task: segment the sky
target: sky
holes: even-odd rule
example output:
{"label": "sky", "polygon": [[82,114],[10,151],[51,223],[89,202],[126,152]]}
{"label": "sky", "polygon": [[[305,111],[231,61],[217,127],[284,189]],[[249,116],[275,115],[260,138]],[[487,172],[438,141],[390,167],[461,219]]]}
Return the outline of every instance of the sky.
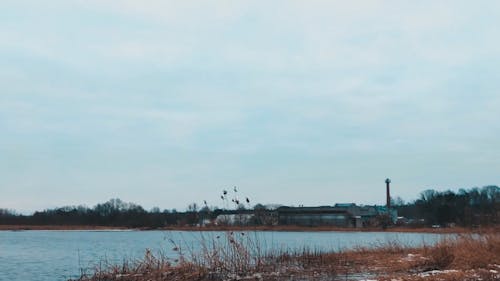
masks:
{"label": "sky", "polygon": [[114,197],[144,206],[183,210],[192,202],[221,206],[221,190],[238,186],[240,197],[249,197],[252,203],[295,205],[332,205],[339,202],[385,204],[385,178],[392,178],[392,194],[411,202],[425,189],[452,190],[500,183],[500,1],[146,1],[68,0],[40,1],[7,0],[0,3],[0,207],[27,213],[48,208],[82,204],[90,207]]}

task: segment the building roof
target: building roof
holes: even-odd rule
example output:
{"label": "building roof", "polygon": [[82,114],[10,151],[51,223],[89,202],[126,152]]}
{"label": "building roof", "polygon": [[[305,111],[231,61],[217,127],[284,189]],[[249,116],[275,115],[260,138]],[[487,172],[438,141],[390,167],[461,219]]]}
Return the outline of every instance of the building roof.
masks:
{"label": "building roof", "polygon": [[356,207],[355,206],[357,205],[354,203],[339,203],[335,204],[335,207],[340,208]]}
{"label": "building roof", "polygon": [[313,214],[332,213],[336,213],[334,214],[343,213],[347,213],[347,211],[346,210],[342,210],[335,207],[330,206],[310,207],[288,207],[284,206],[277,209],[278,213],[287,214]]}

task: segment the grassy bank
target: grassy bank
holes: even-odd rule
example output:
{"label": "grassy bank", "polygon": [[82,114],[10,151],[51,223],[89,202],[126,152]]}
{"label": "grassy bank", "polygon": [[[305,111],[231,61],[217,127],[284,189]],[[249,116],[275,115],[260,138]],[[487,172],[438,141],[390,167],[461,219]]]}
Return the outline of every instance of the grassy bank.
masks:
{"label": "grassy bank", "polygon": [[473,233],[500,232],[500,227],[482,227],[472,228],[456,227],[442,228],[420,227],[394,226],[383,229],[379,227],[348,228],[344,227],[328,226],[314,226],[310,227],[306,226],[284,225],[278,225],[276,226],[220,226],[196,227],[187,226],[181,227],[165,227],[160,230],[171,230],[194,231],[268,231],[299,232],[325,232],[329,231],[348,232],[378,232],[382,231],[387,232],[418,233],[432,233],[455,234]]}
{"label": "grassy bank", "polygon": [[372,248],[359,248],[342,252],[325,253],[318,250],[304,249],[297,251],[263,253],[258,241],[253,240],[241,233],[228,232],[224,237],[200,240],[203,250],[195,254],[173,243],[174,250],[178,251],[178,257],[174,259],[153,255],[148,251],[143,259],[114,266],[96,269],[91,274],[81,276],[80,281],[108,281],[187,280],[360,280],[366,279],[383,281],[390,280],[414,281],[419,280],[481,280],[485,281],[500,280],[500,234],[496,232],[485,233],[480,235],[462,234],[452,239],[443,240],[435,245],[416,248],[405,247],[398,244],[387,244]]}
{"label": "grassy bank", "polygon": [[143,231],[151,230],[194,231],[198,232],[201,231],[281,231],[288,232],[292,231],[301,232],[317,232],[328,231],[351,232],[371,232],[375,231],[419,233],[469,233],[473,232],[476,233],[500,231],[500,227],[493,227],[465,228],[461,227],[443,228],[417,227],[406,227],[398,226],[390,227],[385,229],[372,227],[360,228],[345,228],[330,226],[316,226],[312,227],[300,226],[220,226],[195,227],[197,226],[176,226],[156,228],[135,228],[104,226],[80,225],[0,225],[0,231],[42,230],[145,230]]}
{"label": "grassy bank", "polygon": [[37,230],[125,230],[128,228],[124,227],[101,226],[79,225],[0,225],[0,231],[14,231]]}

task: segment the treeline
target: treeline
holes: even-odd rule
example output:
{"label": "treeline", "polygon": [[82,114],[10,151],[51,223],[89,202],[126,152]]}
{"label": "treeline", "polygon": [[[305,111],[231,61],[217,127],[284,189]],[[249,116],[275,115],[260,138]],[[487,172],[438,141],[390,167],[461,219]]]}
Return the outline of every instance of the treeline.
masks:
{"label": "treeline", "polygon": [[[0,225],[38,225],[75,226],[103,226],[118,227],[141,228],[158,228],[168,226],[193,226],[213,223],[219,215],[231,215],[247,213],[253,213],[253,210],[248,210],[240,204],[239,208],[231,209],[220,209],[216,207],[212,208],[205,206],[201,208],[195,203],[189,205],[186,212],[178,212],[174,209],[170,210],[166,209],[162,211],[157,207],[147,211],[141,206],[134,203],[129,203],[125,202],[120,199],[112,199],[104,203],[98,204],[92,208],[84,206],[68,206],[36,212],[32,215],[22,215],[6,209],[0,209]],[[263,205],[257,204],[254,209],[257,210]]]}
{"label": "treeline", "polygon": [[112,199],[104,203],[98,204],[92,208],[84,206],[69,206],[41,211],[38,211],[29,216],[16,214],[11,211],[0,209],[0,224],[19,225],[77,225],[100,226],[127,227],[137,228],[144,227],[150,227],[154,228],[181,223],[189,224],[194,222],[193,218],[196,218],[196,213],[192,212],[178,213],[174,210],[173,211],[165,210],[162,212],[157,208],[147,211],[139,205],[132,203],[126,203],[119,199]]}
{"label": "treeline", "polygon": [[399,215],[408,219],[408,223],[413,224],[435,225],[444,226],[455,225],[468,227],[473,226],[483,226],[496,224],[500,224],[500,188],[497,186],[486,186],[482,188],[460,189],[457,193],[449,190],[441,192],[433,190],[425,190],[420,194],[420,198],[411,203],[405,204],[400,203],[395,205]]}
{"label": "treeline", "polygon": [[[253,225],[272,224],[273,215],[277,215],[273,209],[260,204],[250,207],[248,197],[246,201],[248,206],[244,206],[238,199],[231,199],[235,208],[229,208],[229,195],[225,190],[222,198],[226,205],[223,210],[216,207],[210,208],[205,204],[201,209],[197,204],[190,204],[186,212],[178,212],[174,209],[160,211],[159,207],[148,211],[139,205],[132,203],[126,203],[119,199],[113,199],[90,208],[85,206],[70,206],[35,212],[33,215],[21,215],[5,209],[0,209],[0,224],[7,225],[75,225],[143,228],[156,228],[168,226],[185,226],[221,224],[230,220],[245,221],[246,225]],[[393,205],[397,210],[399,216],[405,218],[398,223],[429,226],[434,225],[446,226],[455,225],[468,227],[472,226],[482,226],[500,224],[500,188],[496,186],[486,186],[482,188],[461,189],[457,192],[449,191],[440,192],[433,190],[427,190],[421,193],[420,198],[410,203],[405,204],[400,200],[395,200]]]}

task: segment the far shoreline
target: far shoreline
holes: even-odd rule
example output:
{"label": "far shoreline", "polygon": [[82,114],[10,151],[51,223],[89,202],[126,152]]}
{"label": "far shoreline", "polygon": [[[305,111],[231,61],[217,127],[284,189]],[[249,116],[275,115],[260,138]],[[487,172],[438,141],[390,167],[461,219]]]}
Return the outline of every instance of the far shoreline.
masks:
{"label": "far shoreline", "polygon": [[268,231],[291,232],[389,232],[412,233],[435,233],[439,234],[468,233],[475,232],[479,233],[493,230],[500,231],[500,226],[490,227],[464,228],[460,227],[437,228],[425,227],[411,227],[393,226],[385,229],[372,227],[362,228],[345,228],[325,226],[315,226],[311,227],[303,226],[208,226],[204,227],[190,226],[172,226],[156,228],[148,228],[144,227],[138,228],[111,226],[72,225],[0,225],[0,231],[39,231],[43,230],[66,231],[208,231]]}

